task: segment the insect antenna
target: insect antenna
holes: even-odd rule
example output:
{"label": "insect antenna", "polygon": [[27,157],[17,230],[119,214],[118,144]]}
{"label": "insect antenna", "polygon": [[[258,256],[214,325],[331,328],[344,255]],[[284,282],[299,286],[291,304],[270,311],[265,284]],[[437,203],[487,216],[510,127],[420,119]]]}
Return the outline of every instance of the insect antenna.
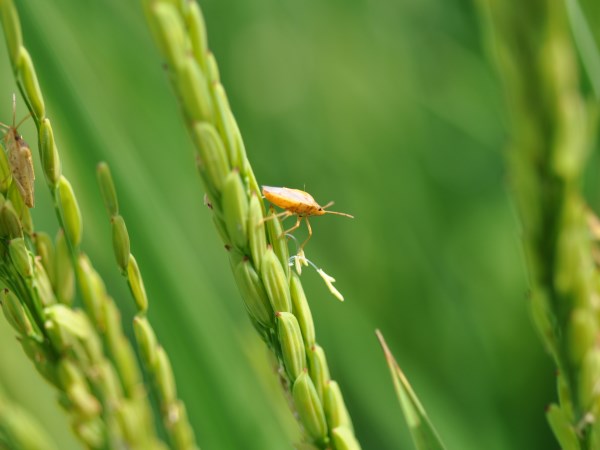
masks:
{"label": "insect antenna", "polygon": [[16,117],[16,95],[14,92],[12,97],[13,103],[13,110],[12,125],[13,129],[15,127]]}
{"label": "insect antenna", "polygon": [[18,129],[25,121],[31,117],[31,113],[28,113],[15,127],[15,129]]}
{"label": "insect antenna", "polygon": [[355,217],[351,215],[346,213],[331,211],[327,211],[326,209],[334,204],[334,201],[331,201],[322,207],[322,208],[326,214],[330,214],[339,215],[351,218],[353,218]]}
{"label": "insect antenna", "polygon": [[339,215],[351,218],[354,218],[354,216],[346,213],[331,211],[325,211],[326,214],[330,214]]}

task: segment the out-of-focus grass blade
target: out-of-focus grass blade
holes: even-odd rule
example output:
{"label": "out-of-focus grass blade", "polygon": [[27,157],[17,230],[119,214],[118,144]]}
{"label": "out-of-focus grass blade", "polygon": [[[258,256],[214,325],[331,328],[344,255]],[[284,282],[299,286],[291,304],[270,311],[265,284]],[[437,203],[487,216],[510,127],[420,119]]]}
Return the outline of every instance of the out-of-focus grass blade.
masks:
{"label": "out-of-focus grass blade", "polygon": [[4,394],[0,386],[0,449],[23,450],[54,450],[57,448],[50,437],[33,416],[11,401]]}
{"label": "out-of-focus grass blade", "polygon": [[376,334],[383,349],[392,377],[397,395],[403,411],[404,416],[412,436],[416,450],[445,450],[444,446],[418,398],[409,383],[406,377],[398,365],[387,345],[383,336],[379,330],[376,330]]}
{"label": "out-of-focus grass blade", "polygon": [[[585,69],[587,73],[596,98],[600,100],[600,52],[599,48],[598,35],[594,36],[592,31],[594,23],[589,24],[584,10],[578,0],[567,0],[566,5],[573,35],[577,46]],[[594,15],[590,14],[591,18]]]}

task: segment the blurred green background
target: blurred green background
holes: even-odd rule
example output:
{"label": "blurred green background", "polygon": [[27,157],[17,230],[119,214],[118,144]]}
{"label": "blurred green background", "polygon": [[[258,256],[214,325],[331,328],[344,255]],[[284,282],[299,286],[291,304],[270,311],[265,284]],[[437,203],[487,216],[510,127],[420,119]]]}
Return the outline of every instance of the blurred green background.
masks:
{"label": "blurred green background", "polygon": [[[307,248],[307,256],[334,277],[347,302],[337,303],[313,270],[303,271],[303,279],[316,322],[318,342],[325,348],[333,377],[339,381],[364,449],[398,449],[412,446],[374,330],[380,327],[449,449],[547,449],[556,447],[544,420],[544,408],[554,397],[554,370],[533,330],[526,297],[527,283],[519,239],[519,228],[507,185],[503,152],[507,141],[505,111],[499,82],[486,54],[477,10],[467,0],[362,0],[346,1],[202,0],[210,42],[259,183],[307,189],[321,204],[335,199],[335,209],[356,215],[355,221],[333,216],[313,219],[314,236]],[[102,159],[111,164],[134,251],[141,267],[151,302],[150,317],[174,364],[180,394],[186,402],[200,445],[205,449],[289,449],[299,436],[266,350],[251,327],[234,284],[227,258],[202,202],[203,193],[194,165],[192,147],[137,1],[17,0],[26,45],[32,54],[67,175],[76,190],[84,216],[84,246],[121,307],[128,332],[134,308],[113,259],[109,225],[95,181],[95,165]],[[55,437],[61,449],[78,448],[48,386],[34,372],[4,321],[0,321],[0,384],[12,398],[31,410]],[[0,49],[0,119],[11,121],[11,93],[16,91],[4,45]],[[34,220],[38,229],[55,232],[57,227],[39,166]],[[31,120],[21,130],[25,138],[35,143]],[[25,115],[24,104],[18,100],[18,117]]]}

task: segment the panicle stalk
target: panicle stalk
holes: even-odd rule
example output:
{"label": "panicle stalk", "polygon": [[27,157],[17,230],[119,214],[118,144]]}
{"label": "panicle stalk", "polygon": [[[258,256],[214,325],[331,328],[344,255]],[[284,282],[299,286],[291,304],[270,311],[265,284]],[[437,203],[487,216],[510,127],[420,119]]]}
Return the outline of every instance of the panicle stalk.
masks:
{"label": "panicle stalk", "polygon": [[336,404],[344,407],[342,412],[329,414],[335,423],[327,423],[323,403],[324,389],[330,379],[323,350],[316,345],[312,316],[298,277],[290,271],[287,246],[280,221],[276,219],[265,221],[265,210],[258,184],[247,157],[240,131],[221,83],[215,58],[208,49],[205,26],[200,9],[196,2],[173,2],[169,0],[144,0],[143,4],[149,26],[159,50],[166,63],[166,71],[180,101],[182,111],[196,149],[196,163],[206,191],[206,201],[211,207],[218,232],[228,250],[233,272],[251,321],[261,336],[277,357],[284,380],[285,389],[292,394],[297,415],[304,430],[306,443],[321,449],[330,448],[340,450],[347,447],[344,442],[356,442],[352,429],[347,427],[340,433],[340,417],[349,419],[340,391],[334,383]]}
{"label": "panicle stalk", "polygon": [[598,279],[599,273],[593,259],[593,249],[587,224],[588,212],[581,191],[583,170],[597,130],[597,105],[581,86],[575,49],[570,31],[565,3],[551,0],[535,0],[528,2],[480,0],[490,39],[505,86],[511,114],[509,159],[512,187],[522,222],[522,233],[530,277],[532,314],[542,340],[558,368],[559,403],[548,407],[547,418],[558,440],[564,448],[591,449],[600,446],[600,392],[597,387],[600,382]]}
{"label": "panicle stalk", "polygon": [[110,219],[112,227],[113,248],[117,264],[121,273],[127,280],[129,288],[137,309],[133,324],[136,337],[136,342],[145,367],[152,380],[153,392],[159,403],[163,424],[168,434],[173,450],[192,450],[198,448],[192,427],[187,416],[185,406],[178,396],[173,370],[167,354],[158,341],[147,316],[148,302],[142,276],[135,258],[130,252],[130,241],[125,222],[119,211],[116,191],[109,167],[104,161],[97,166],[97,178]]}
{"label": "panicle stalk", "polygon": [[[154,429],[151,409],[134,352],[124,334],[116,306],[108,294],[101,278],[80,248],[83,235],[83,222],[74,187],[62,173],[59,154],[32,58],[23,44],[18,13],[12,0],[1,0],[0,5],[0,19],[9,51],[10,61],[18,88],[34,120],[38,134],[39,155],[60,228],[55,242],[45,233],[35,231],[29,211],[14,184],[3,179],[7,186],[0,185],[0,281],[8,288],[2,292],[2,308],[5,316],[14,329],[25,352],[40,374],[57,389],[59,400],[70,416],[74,433],[88,449],[120,448],[153,449],[164,448]],[[72,307],[75,279],[85,308]],[[114,234],[123,236],[118,229]],[[4,170],[3,159],[0,168]]]}

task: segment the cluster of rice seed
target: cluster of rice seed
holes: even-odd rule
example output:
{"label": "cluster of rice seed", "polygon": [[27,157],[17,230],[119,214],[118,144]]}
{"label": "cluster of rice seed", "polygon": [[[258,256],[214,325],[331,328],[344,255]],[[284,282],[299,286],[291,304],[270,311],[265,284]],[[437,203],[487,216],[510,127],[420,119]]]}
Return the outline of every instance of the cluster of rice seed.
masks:
{"label": "cluster of rice seed", "polygon": [[[82,219],[75,194],[69,182],[61,173],[59,157],[49,119],[45,115],[44,102],[32,61],[22,42],[19,17],[11,0],[1,0],[0,16],[15,77],[37,127],[42,168],[53,198],[58,220],[62,228],[54,244],[47,234],[34,232],[29,212],[10,180],[5,152],[0,152],[0,266],[0,280],[10,288],[2,292],[2,308],[7,319],[17,332],[24,350],[42,376],[58,389],[60,402],[71,415],[74,432],[87,447],[93,449],[115,448],[164,449],[165,445],[156,437],[151,410],[144,387],[139,366],[132,347],[123,332],[118,308],[106,291],[103,281],[86,256],[79,250],[82,234]],[[80,287],[84,310],[71,307],[75,276]]]}
{"label": "cluster of rice seed", "polygon": [[596,131],[597,103],[583,96],[577,67],[577,58],[570,32],[565,3],[549,0],[538,0],[525,4],[486,0],[485,4],[499,58],[499,64],[511,101],[513,120],[513,139],[511,151],[511,174],[515,193],[523,223],[523,233],[532,283],[531,302],[534,318],[545,346],[552,355],[558,368],[558,403],[548,406],[547,418],[562,448],[566,450],[600,448],[600,349],[598,337],[600,332],[598,290],[600,275],[594,267],[590,237],[586,222],[586,209],[580,190],[583,169]]}
{"label": "cluster of rice seed", "polygon": [[48,434],[41,427],[33,417],[17,405],[13,403],[0,391],[0,448],[14,450],[56,450],[57,448]]}
{"label": "cluster of rice seed", "polygon": [[174,374],[167,354],[162,346],[158,342],[153,329],[146,315],[148,307],[148,301],[142,278],[135,258],[130,252],[130,241],[125,222],[119,212],[118,199],[108,165],[104,162],[99,164],[97,170],[98,180],[106,208],[111,222],[113,246],[117,264],[122,274],[127,280],[130,290],[138,311],[134,319],[134,327],[138,348],[147,369],[152,376],[155,393],[160,405],[164,425],[168,433],[172,447],[177,450],[190,450],[197,449],[194,433],[188,419],[184,403],[178,398]]}
{"label": "cluster of rice seed", "polygon": [[324,351],[316,342],[312,316],[298,275],[290,271],[288,249],[279,219],[264,222],[265,212],[258,185],[247,158],[240,132],[229,106],[214,57],[208,50],[205,27],[200,9],[195,1],[157,1],[145,0],[144,5],[150,27],[160,50],[167,63],[167,72],[178,95],[197,150],[197,163],[207,194],[207,203],[214,212],[214,223],[228,250],[233,271],[251,321],[280,361],[282,378],[287,388],[291,390],[295,408],[306,435],[306,445],[311,448],[360,449],[337,382],[330,379]]}

